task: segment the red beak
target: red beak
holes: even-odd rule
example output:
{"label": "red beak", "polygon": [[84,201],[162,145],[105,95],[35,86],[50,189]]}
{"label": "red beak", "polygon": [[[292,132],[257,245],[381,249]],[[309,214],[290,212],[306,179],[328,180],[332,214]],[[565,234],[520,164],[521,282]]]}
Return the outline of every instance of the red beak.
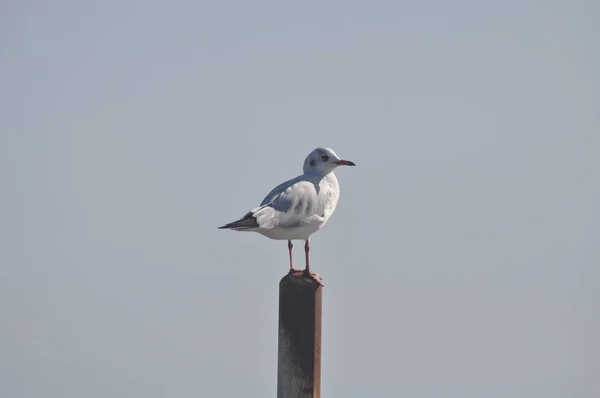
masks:
{"label": "red beak", "polygon": [[345,160],[341,160],[337,162],[338,165],[355,166],[355,163],[351,161]]}

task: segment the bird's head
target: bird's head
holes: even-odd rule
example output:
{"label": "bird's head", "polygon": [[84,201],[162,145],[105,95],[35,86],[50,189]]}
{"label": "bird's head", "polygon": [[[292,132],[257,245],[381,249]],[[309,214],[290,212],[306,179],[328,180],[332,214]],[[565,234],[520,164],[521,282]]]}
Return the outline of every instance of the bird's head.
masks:
{"label": "bird's head", "polygon": [[340,166],[355,166],[355,164],[351,161],[341,159],[331,148],[320,147],[313,150],[305,159],[303,169],[305,173],[310,172],[325,176]]}

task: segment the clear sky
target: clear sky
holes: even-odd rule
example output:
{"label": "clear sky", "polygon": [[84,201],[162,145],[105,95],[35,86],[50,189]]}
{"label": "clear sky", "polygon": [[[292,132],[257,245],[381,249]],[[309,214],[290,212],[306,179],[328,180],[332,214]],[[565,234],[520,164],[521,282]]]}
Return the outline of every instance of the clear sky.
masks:
{"label": "clear sky", "polygon": [[[324,279],[322,390],[323,397],[500,398],[588,398],[600,396],[600,285],[600,185],[597,180],[600,167],[600,3],[592,1],[333,1],[329,2],[201,1],[5,1],[0,6],[0,393],[3,398],[275,397],[278,282],[288,269],[286,244],[259,236],[215,229],[257,205],[273,186],[300,173],[304,158],[314,147],[327,146],[358,165],[337,172],[343,196],[329,224],[312,238],[312,266]],[[300,266],[303,259],[298,241],[295,259]]]}

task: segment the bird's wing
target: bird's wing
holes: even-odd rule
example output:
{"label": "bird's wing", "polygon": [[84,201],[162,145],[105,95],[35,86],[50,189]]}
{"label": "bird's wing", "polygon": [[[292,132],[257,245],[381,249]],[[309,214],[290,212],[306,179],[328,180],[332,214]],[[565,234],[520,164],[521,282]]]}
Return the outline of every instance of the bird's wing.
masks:
{"label": "bird's wing", "polygon": [[316,214],[319,210],[317,186],[312,182],[305,180],[301,176],[285,182],[277,187],[268,194],[263,201],[260,206],[252,211],[260,227],[265,229],[280,228],[289,228],[296,227],[306,222],[310,222],[312,216]]}
{"label": "bird's wing", "polygon": [[282,183],[270,191],[265,197],[261,203],[260,206],[266,205],[272,203],[277,196],[281,194],[287,189],[291,187],[295,184],[303,180],[303,176],[302,175],[286,181]]}
{"label": "bird's wing", "polygon": [[238,230],[275,229],[276,228],[291,228],[296,227],[304,223],[309,223],[317,221],[323,217],[323,210],[319,204],[318,197],[317,187],[314,183],[304,179],[302,175],[293,179],[287,181],[274,188],[263,200],[260,206],[253,209],[240,219],[220,227]]}

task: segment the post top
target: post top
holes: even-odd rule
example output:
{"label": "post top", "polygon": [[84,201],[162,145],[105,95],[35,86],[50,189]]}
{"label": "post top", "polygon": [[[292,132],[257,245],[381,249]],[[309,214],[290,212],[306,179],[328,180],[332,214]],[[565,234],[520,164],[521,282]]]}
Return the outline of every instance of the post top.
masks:
{"label": "post top", "polygon": [[285,286],[289,287],[296,286],[299,288],[308,288],[317,289],[323,286],[321,277],[319,275],[315,274],[310,275],[303,271],[299,271],[293,272],[291,271],[283,277],[280,282],[280,288]]}

